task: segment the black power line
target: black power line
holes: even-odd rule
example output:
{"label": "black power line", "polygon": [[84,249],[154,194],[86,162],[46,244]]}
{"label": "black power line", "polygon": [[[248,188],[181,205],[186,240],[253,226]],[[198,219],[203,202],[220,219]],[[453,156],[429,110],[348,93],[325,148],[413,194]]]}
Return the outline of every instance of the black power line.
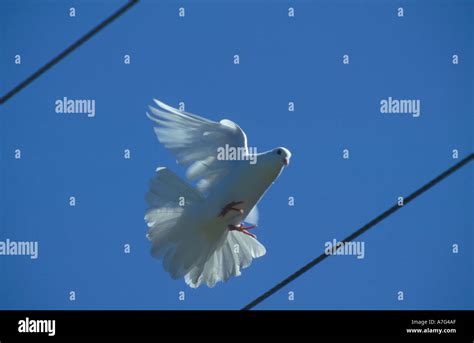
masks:
{"label": "black power line", "polygon": [[[323,253],[307,264],[286,278],[264,293],[242,308],[242,310],[250,310],[260,303],[303,274],[324,260],[331,255]],[[406,197],[404,199],[404,206],[440,182],[447,177],[467,164],[474,159],[474,153],[471,154],[430,181]],[[403,207],[396,204],[347,237],[342,242],[344,245],[353,240],[371,228]]]}
{"label": "black power line", "polygon": [[137,0],[132,0],[120,8],[114,13],[99,24],[83,36],[68,47],[58,55],[39,69],[26,79],[16,86],[6,94],[0,98],[0,104],[4,103],[40,76],[45,72],[55,65],[68,55],[112,22],[123,14],[139,1]]}

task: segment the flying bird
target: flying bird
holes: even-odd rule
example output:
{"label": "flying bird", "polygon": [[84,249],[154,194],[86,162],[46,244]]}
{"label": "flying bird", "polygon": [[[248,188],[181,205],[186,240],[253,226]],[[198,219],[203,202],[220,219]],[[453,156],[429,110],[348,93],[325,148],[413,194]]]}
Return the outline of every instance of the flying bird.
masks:
{"label": "flying bird", "polygon": [[[288,149],[281,147],[262,153],[252,153],[247,144],[246,134],[237,124],[227,119],[215,122],[193,114],[178,110],[155,99],[156,107],[150,106],[147,115],[155,124],[154,129],[159,141],[175,155],[178,164],[186,167],[186,176],[190,183],[182,179],[166,167],[158,167],[145,198],[149,207],[145,215],[148,230],[147,237],[152,243],[151,253],[155,258],[162,259],[164,268],[174,279],[183,278],[190,287],[197,288],[203,283],[212,288],[218,281],[227,281],[230,277],[241,275],[241,270],[249,266],[254,258],[262,257],[267,251],[250,230],[256,227],[259,215],[256,205],[289,162],[291,154]],[[229,154],[223,158],[222,154],[224,146],[227,152],[243,151],[242,155]]]}

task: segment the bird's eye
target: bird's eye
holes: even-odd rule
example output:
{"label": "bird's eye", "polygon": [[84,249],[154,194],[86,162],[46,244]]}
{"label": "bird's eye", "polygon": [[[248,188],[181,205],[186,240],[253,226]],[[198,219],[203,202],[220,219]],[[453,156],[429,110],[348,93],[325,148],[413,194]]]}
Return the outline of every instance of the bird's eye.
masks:
{"label": "bird's eye", "polygon": [[283,150],[278,149],[277,152],[278,155],[281,155],[282,151]]}

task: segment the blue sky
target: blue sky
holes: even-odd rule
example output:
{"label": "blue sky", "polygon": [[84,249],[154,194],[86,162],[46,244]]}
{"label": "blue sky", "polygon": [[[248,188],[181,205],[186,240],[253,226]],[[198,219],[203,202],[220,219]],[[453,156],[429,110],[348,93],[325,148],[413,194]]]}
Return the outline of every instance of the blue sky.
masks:
{"label": "blue sky", "polygon": [[[0,309],[238,309],[322,252],[326,241],[343,238],[422,185],[453,164],[452,149],[458,149],[460,159],[472,152],[473,78],[473,3],[469,1],[291,1],[297,16],[288,18],[289,2],[142,1],[7,102],[1,109],[0,240],[39,241],[39,259],[32,260],[25,256],[0,256]],[[260,203],[260,223],[256,233],[268,251],[240,276],[213,288],[188,289],[183,280],[171,280],[158,261],[151,258],[143,219],[148,182],[157,166],[169,166],[182,177],[184,171],[174,164],[174,157],[159,144],[144,113],[154,97],[174,106],[183,100],[186,110],[216,120],[227,118],[239,124],[260,152],[282,145],[293,151],[291,163]],[[257,307],[261,309],[470,309],[474,308],[472,163],[357,239],[365,243],[365,259],[358,260],[353,256],[332,256]],[[2,48],[0,52],[1,94],[5,93],[122,5],[124,1],[75,1],[76,18],[68,17],[70,4],[59,1],[6,1],[2,1],[0,13]],[[96,100],[96,116],[56,114],[54,101],[64,98]],[[421,115],[417,119],[407,114],[380,114],[380,100],[389,98],[421,100]],[[180,5],[187,9],[184,19],[177,16]],[[14,149],[22,149],[22,159],[14,160]],[[131,149],[131,160],[123,159],[123,149]],[[123,244],[131,244],[131,254],[123,254]],[[15,54],[21,54],[22,65],[13,64]],[[76,196],[76,207],[69,207],[69,196]],[[131,55],[131,65],[123,64],[123,55]],[[350,150],[350,159],[342,159],[342,149]],[[288,101],[295,102],[295,112],[288,112]],[[288,207],[288,196],[295,197],[295,207]],[[399,6],[404,7],[404,18],[396,17]],[[68,300],[69,291],[76,291],[76,301]],[[185,291],[186,301],[178,301],[178,292]],[[233,65],[233,55],[240,55],[240,65]],[[452,244],[459,244],[459,254],[452,254]],[[350,64],[342,64],[343,54],[349,55]],[[295,301],[288,301],[288,291],[295,292]],[[453,54],[459,55],[459,65],[452,64]],[[404,291],[405,300],[397,300],[398,291]]]}

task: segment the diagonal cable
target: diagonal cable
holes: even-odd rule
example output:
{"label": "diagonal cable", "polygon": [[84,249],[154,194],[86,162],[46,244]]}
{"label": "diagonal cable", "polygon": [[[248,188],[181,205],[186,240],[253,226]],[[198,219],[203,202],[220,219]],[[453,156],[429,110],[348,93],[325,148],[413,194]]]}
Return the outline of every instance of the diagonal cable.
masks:
{"label": "diagonal cable", "polygon": [[[388,217],[425,192],[452,174],[470,162],[474,159],[474,153],[471,153],[465,158],[442,173],[406,197],[404,199],[404,206],[394,205],[347,237],[342,242],[344,245],[358,237],[383,220]],[[265,300],[281,289],[324,260],[331,255],[323,253],[295,272],[255,299],[242,308],[242,310],[249,310]]]}
{"label": "diagonal cable", "polygon": [[39,69],[0,98],[0,105],[4,103],[31,83],[52,67],[95,35],[127,11],[136,4],[139,0],[132,0],[124,5],[111,15],[100,23],[87,33],[69,46],[58,55]]}

